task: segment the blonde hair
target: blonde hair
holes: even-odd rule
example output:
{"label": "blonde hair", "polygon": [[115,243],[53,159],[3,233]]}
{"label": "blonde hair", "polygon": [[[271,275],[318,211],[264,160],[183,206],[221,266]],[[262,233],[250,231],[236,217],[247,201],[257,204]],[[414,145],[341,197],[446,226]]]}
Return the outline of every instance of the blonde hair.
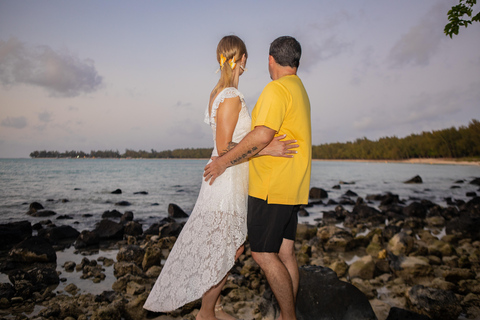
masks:
{"label": "blonde hair", "polygon": [[220,68],[221,73],[219,81],[214,90],[218,92],[220,90],[233,85],[233,70],[230,65],[230,60],[234,58],[238,66],[243,56],[248,57],[247,49],[243,41],[237,36],[233,35],[229,35],[222,38],[218,44],[216,53],[218,61],[220,65],[221,54],[226,58],[225,64]]}

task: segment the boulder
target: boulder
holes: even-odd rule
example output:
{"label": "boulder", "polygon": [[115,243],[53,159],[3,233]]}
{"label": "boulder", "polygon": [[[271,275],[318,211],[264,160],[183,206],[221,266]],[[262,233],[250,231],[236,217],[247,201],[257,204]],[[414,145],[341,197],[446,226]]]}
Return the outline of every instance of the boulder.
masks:
{"label": "boulder", "polygon": [[29,206],[29,210],[27,212],[28,215],[32,215],[31,214],[44,209],[43,205],[37,202],[32,202]]}
{"label": "boulder", "polygon": [[399,255],[407,255],[413,250],[414,242],[415,242],[413,237],[408,235],[404,232],[400,232],[394,236],[388,241],[387,250],[398,256]]}
{"label": "boulder", "polygon": [[98,245],[100,241],[100,237],[97,233],[92,231],[85,230],[80,233],[80,234],[77,238],[74,245],[75,248],[78,249],[84,248],[89,246]]}
{"label": "boulder", "polygon": [[415,176],[410,179],[406,181],[404,181],[404,183],[409,184],[419,184],[423,183],[423,182],[422,178],[418,175]]}
{"label": "boulder", "polygon": [[102,217],[103,219],[108,218],[121,218],[122,216],[122,215],[119,211],[115,210],[106,210],[102,215]]}
{"label": "boulder", "polygon": [[118,262],[132,262],[138,265],[142,265],[143,259],[144,259],[145,251],[144,249],[136,245],[127,245],[129,246],[122,247],[118,252],[116,257]]}
{"label": "boulder", "polygon": [[95,233],[99,235],[101,241],[103,239],[106,240],[121,239],[123,238],[124,230],[124,226],[121,224],[107,219],[103,219],[98,223],[97,224],[94,230]]}
{"label": "boulder", "polygon": [[66,225],[62,226],[56,227],[52,227],[47,229],[42,229],[38,231],[38,236],[45,238],[48,241],[53,244],[55,244],[59,242],[59,241],[71,239],[73,240],[77,238],[80,234],[77,230],[70,226]]}
{"label": "boulder", "polygon": [[408,217],[414,217],[418,218],[425,219],[427,214],[427,207],[423,204],[419,202],[413,202],[407,206],[403,208],[403,214]]}
{"label": "boulder", "polygon": [[390,254],[388,256],[390,262],[390,266],[396,276],[401,278],[408,282],[414,282],[418,280],[423,277],[429,277],[433,276],[433,270],[429,263],[428,259],[419,257],[409,256],[408,257],[402,256],[398,257]]}
{"label": "boulder", "polygon": [[174,218],[186,218],[190,217],[177,205],[172,203],[170,203],[168,207],[168,216]]}
{"label": "boulder", "polygon": [[312,199],[321,199],[328,198],[328,193],[323,189],[315,187],[312,187],[309,192],[309,198]]}
{"label": "boulder", "polygon": [[24,240],[32,235],[32,224],[28,221],[18,221],[20,222],[15,222],[4,224],[0,224],[0,250],[7,249],[16,244]]}
{"label": "boulder", "polygon": [[56,215],[56,212],[49,210],[38,210],[40,211],[36,211],[28,214],[31,216],[34,217],[44,217]]}
{"label": "boulder", "polygon": [[419,314],[412,311],[407,310],[396,307],[392,307],[389,312],[388,316],[385,320],[431,320],[429,316]]}
{"label": "boulder", "polygon": [[124,234],[126,235],[135,236],[139,236],[143,234],[143,229],[141,224],[137,222],[134,221],[130,221],[126,223],[124,229]]}
{"label": "boulder", "polygon": [[113,191],[112,190],[111,194],[122,194],[122,190],[121,189],[117,189]]}
{"label": "boulder", "polygon": [[334,271],[328,268],[317,266],[304,266],[299,269],[300,277],[299,291],[297,297],[296,313],[299,320],[324,320],[331,319],[358,320],[377,319],[367,298],[361,291],[351,284],[346,282],[340,281]]}
{"label": "boulder", "polygon": [[457,320],[462,310],[460,303],[454,293],[450,291],[445,291],[437,289],[426,287],[422,285],[415,285],[407,292],[406,296],[410,306],[413,311],[429,316],[432,320]]}
{"label": "boulder", "polygon": [[126,211],[121,217],[120,221],[123,223],[126,223],[130,221],[133,221],[134,217],[134,215],[132,211]]}
{"label": "boulder", "polygon": [[363,279],[365,280],[369,280],[373,279],[375,270],[375,263],[370,255],[366,255],[351,264],[348,270],[348,272],[350,279],[357,278]]}
{"label": "boulder", "polygon": [[56,262],[57,257],[54,249],[50,243],[46,240],[38,236],[34,236],[23,241],[19,243],[12,248],[9,253],[9,257],[15,262],[27,263],[44,262]]}

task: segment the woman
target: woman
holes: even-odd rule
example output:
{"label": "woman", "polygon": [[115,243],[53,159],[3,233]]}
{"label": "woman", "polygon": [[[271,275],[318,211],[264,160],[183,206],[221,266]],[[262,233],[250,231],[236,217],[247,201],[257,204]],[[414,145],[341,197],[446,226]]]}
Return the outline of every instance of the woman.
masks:
{"label": "woman", "polygon": [[[148,310],[163,312],[172,311],[187,303],[202,297],[202,305],[196,319],[235,319],[223,311],[219,303],[220,293],[227,279],[227,274],[243,251],[243,244],[247,235],[246,218],[248,187],[248,163],[244,162],[229,168],[211,186],[202,179],[202,186],[195,207],[177,240],[144,306]],[[243,74],[248,56],[245,44],[239,37],[231,35],[222,38],[217,47],[217,60],[220,65],[221,77],[211,93],[208,107],[205,114],[205,122],[211,126],[213,135],[214,145],[212,156],[220,156],[231,149],[250,131],[251,121],[243,96],[238,90],[239,77]],[[283,136],[277,138],[259,154],[264,155],[272,155],[290,157],[293,141],[280,141]]]}

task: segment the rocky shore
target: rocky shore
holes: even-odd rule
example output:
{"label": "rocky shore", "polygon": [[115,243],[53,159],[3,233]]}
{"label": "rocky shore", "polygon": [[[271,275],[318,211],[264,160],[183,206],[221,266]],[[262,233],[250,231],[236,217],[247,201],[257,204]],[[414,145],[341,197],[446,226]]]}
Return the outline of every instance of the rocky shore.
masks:
{"label": "rocky shore", "polygon": [[[300,287],[297,302],[298,319],[453,319],[480,319],[480,199],[475,192],[471,192],[468,201],[447,198],[448,207],[444,207],[424,199],[401,199],[393,193],[376,194],[360,197],[350,189],[339,199],[328,199],[328,192],[320,188],[311,188],[310,193],[311,203],[298,214],[307,215],[310,206],[322,206],[325,201],[339,203],[335,210],[323,212],[323,217],[314,225],[298,224],[296,251],[300,269]],[[106,211],[92,231],[79,231],[68,225],[57,226],[50,219],[55,213],[49,212],[39,203],[32,203],[27,214],[44,217],[45,221],[32,225],[28,220],[0,225],[0,272],[5,275],[0,284],[0,319],[49,319],[84,320],[123,319],[130,320],[153,319],[194,319],[201,301],[193,302],[176,311],[166,314],[147,312],[142,307],[186,219],[182,209],[172,204],[169,208],[169,217],[145,227],[135,220],[134,212]],[[252,258],[247,241],[246,250],[232,270],[222,294],[225,311],[241,319],[275,319],[278,315],[278,308],[262,272]],[[421,183],[421,177],[416,177],[407,183]],[[469,182],[480,187],[480,178]],[[65,259],[59,259],[66,252],[73,253]],[[82,290],[80,283],[87,285],[91,290]],[[353,206],[351,211],[345,209],[346,204]],[[343,188],[339,185],[331,188]]]}

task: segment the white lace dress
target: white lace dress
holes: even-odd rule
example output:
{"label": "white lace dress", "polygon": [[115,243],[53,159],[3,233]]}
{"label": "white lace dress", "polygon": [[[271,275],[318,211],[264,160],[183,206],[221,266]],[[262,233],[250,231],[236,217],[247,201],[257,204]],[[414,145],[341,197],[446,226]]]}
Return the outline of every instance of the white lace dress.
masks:
{"label": "white lace dress", "polygon": [[[202,178],[202,183],[198,198],[194,208],[175,244],[161,272],[144,305],[145,309],[158,312],[166,312],[171,311],[199,298],[213,286],[219,283],[233,266],[236,250],[245,242],[247,231],[246,221],[248,189],[248,163],[245,162],[228,168],[222,175],[217,178],[211,186]],[[243,96],[237,89],[232,87],[222,90],[213,102],[212,109],[210,117],[207,108],[205,120],[212,128],[214,144],[213,156],[217,156],[216,142],[216,126],[215,119],[217,108],[224,99],[239,96],[242,102],[242,106],[234,132],[232,141],[238,143],[251,129],[251,120]]]}

